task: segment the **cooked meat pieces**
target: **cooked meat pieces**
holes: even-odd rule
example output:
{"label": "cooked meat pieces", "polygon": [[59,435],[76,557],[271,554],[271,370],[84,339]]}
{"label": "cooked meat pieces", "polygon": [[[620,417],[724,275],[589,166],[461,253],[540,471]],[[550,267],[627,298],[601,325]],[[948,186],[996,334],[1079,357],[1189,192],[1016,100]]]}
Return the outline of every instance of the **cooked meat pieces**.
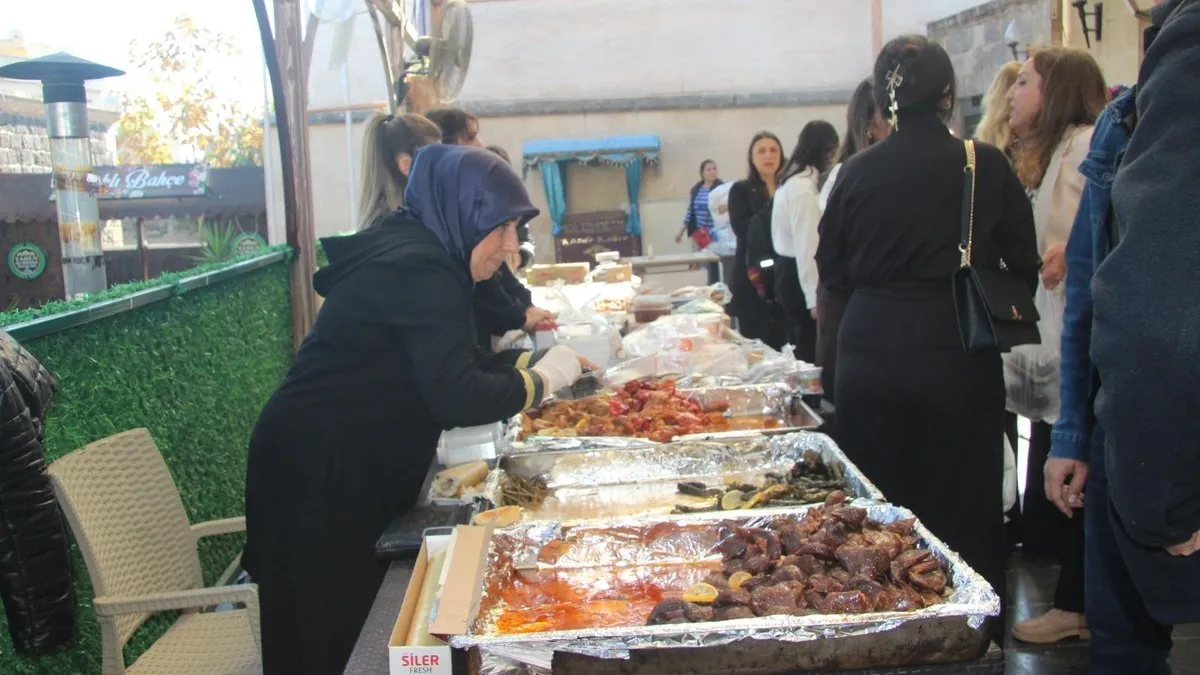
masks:
{"label": "cooked meat pieces", "polygon": [[898,557],[903,550],[903,543],[898,535],[891,532],[883,531],[863,531],[862,536],[863,540],[869,545],[878,547],[886,551],[890,559],[894,559]]}
{"label": "cooked meat pieces", "polygon": [[863,523],[867,516],[867,511],[861,508],[850,506],[843,506],[832,512],[831,516],[839,520],[853,528],[858,529],[862,527]]}
{"label": "cooked meat pieces", "polygon": [[818,558],[831,561],[835,559],[835,548],[828,545],[811,541],[806,541],[800,548],[798,552],[802,556],[806,554]]}
{"label": "cooked meat pieces", "polygon": [[810,588],[814,591],[821,594],[825,594],[844,590],[844,585],[840,582],[830,576],[821,574],[811,577],[807,582]]}
{"label": "cooked meat pieces", "polygon": [[715,617],[715,609],[711,606],[706,606],[695,604],[689,604],[685,610],[685,618],[690,622],[695,623],[712,621]]}
{"label": "cooked meat pieces", "polygon": [[729,589],[729,583],[727,577],[720,572],[712,572],[703,579],[703,583],[706,583],[720,590],[724,590]]}
{"label": "cooked meat pieces", "polygon": [[[800,520],[777,516],[764,527],[740,527],[729,521],[722,533],[725,537],[716,548],[722,553],[722,570],[708,575],[705,581],[718,591],[712,604],[691,605],[679,599],[661,601],[652,614],[650,623],[677,623],[777,615],[801,615],[812,611],[840,614],[859,614],[867,612],[908,612],[944,602],[950,580],[945,565],[929,551],[915,547],[919,542],[911,519],[884,525],[867,517],[867,510],[845,504],[843,498],[836,498],[825,505],[810,508]],[[737,591],[730,588],[729,577],[740,572]]]}
{"label": "cooked meat pieces", "polygon": [[725,621],[741,619],[754,618],[756,614],[747,606],[732,606],[719,609],[716,614],[716,620],[721,621]]}
{"label": "cooked meat pieces", "polygon": [[821,609],[827,613],[840,614],[857,614],[864,613],[874,610],[873,604],[863,592],[857,590],[828,593],[825,597]]}
{"label": "cooked meat pieces", "polygon": [[667,598],[658,603],[652,611],[647,623],[649,625],[656,625],[669,623],[673,622],[677,619],[682,619],[686,621],[686,614],[688,610],[688,603],[679,598]]}
{"label": "cooked meat pieces", "polygon": [[945,571],[939,568],[919,573],[913,568],[908,571],[908,577],[911,584],[919,589],[931,592],[935,594],[939,594],[947,587],[947,579]]}
{"label": "cooked meat pieces", "polygon": [[761,587],[751,593],[751,607],[758,616],[765,616],[775,614],[792,614],[803,607],[798,604],[804,587],[803,583],[794,581],[785,581],[778,583]]}
{"label": "cooked meat pieces", "polygon": [[794,565],[788,565],[786,566],[780,566],[772,573],[772,579],[775,582],[790,581],[796,581],[803,582],[807,577],[801,569]]}
{"label": "cooked meat pieces", "polygon": [[798,553],[804,542],[804,536],[795,525],[790,524],[779,529],[779,538],[782,544],[784,552],[789,555],[793,555]]}
{"label": "cooked meat pieces", "polygon": [[744,570],[754,575],[758,575],[768,570],[772,563],[771,559],[764,555],[756,555],[745,560]]}
{"label": "cooked meat pieces", "polygon": [[731,590],[720,590],[713,604],[717,607],[740,606],[748,606],[751,602],[751,592],[744,590],[735,591]]}
{"label": "cooked meat pieces", "polygon": [[748,541],[746,537],[738,532],[721,541],[718,545],[717,548],[725,558],[730,558],[741,557],[746,551]]}
{"label": "cooked meat pieces", "polygon": [[888,553],[881,548],[868,546],[856,546],[848,544],[839,548],[836,552],[836,557],[843,567],[853,575],[869,578],[881,577],[890,570],[891,559]]}

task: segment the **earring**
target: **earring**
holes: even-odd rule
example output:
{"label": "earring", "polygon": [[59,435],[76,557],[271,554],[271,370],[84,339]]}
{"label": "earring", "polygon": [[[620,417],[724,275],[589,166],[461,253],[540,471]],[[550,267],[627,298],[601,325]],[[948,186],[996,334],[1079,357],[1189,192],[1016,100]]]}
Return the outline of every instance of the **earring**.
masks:
{"label": "earring", "polygon": [[887,87],[889,99],[889,110],[890,116],[889,123],[893,131],[898,131],[898,112],[899,108],[897,100],[897,90],[902,84],[904,80],[900,65],[896,65],[888,74],[887,79]]}

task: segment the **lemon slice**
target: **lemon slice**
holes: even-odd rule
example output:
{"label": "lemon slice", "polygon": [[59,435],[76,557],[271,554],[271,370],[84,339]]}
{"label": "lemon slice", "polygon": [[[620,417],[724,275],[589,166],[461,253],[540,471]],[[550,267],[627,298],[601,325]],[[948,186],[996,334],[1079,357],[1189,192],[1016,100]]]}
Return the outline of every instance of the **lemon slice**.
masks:
{"label": "lemon slice", "polygon": [[710,604],[715,601],[718,595],[718,590],[712,585],[705,583],[698,583],[689,588],[683,595],[682,599],[687,602],[702,604]]}
{"label": "lemon slice", "polygon": [[736,490],[730,490],[724,494],[721,500],[721,506],[722,510],[736,510],[742,508],[745,501],[743,493]]}
{"label": "lemon slice", "polygon": [[735,591],[740,590],[741,588],[747,581],[753,577],[748,571],[738,571],[731,575],[728,580],[730,588]]}

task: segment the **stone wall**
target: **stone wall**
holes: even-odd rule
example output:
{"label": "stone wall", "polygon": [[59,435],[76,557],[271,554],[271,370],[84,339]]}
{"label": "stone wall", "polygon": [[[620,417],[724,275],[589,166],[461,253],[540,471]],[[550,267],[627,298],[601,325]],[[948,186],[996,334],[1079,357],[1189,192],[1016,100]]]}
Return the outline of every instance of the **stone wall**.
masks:
{"label": "stone wall", "polygon": [[[49,141],[44,120],[31,117],[0,113],[0,173],[48,173],[52,170]],[[115,158],[107,152],[106,128],[93,128],[91,133],[93,161],[95,165],[115,165]]]}
{"label": "stone wall", "polygon": [[985,94],[1000,66],[1013,58],[1005,37],[1005,32],[1010,22],[1015,20],[1020,42],[1018,49],[1023,57],[1030,45],[1039,46],[1051,43],[1051,0],[995,0],[928,25],[928,35],[944,46],[951,56],[958,79],[958,92],[961,100]]}

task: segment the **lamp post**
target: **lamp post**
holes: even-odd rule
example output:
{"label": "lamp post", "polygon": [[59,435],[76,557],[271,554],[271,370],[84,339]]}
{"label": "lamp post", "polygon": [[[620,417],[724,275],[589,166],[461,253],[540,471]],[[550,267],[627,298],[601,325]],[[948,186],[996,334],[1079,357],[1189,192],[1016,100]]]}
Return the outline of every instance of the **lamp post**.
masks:
{"label": "lamp post", "polygon": [[50,147],[61,246],[64,290],[68,300],[87,293],[101,292],[107,288],[106,270],[102,248],[97,199],[98,182],[92,174],[92,162],[85,81],[123,75],[123,71],[88,61],[63,52],[17,62],[0,67],[0,77],[21,80],[39,80],[42,84]]}
{"label": "lamp post", "polygon": [[[1004,34],[1005,42],[1011,52],[1014,61],[1018,61],[1022,60],[1019,49],[1021,43],[1019,30],[1015,18],[1007,26]],[[1028,58],[1028,50],[1025,50],[1025,58]]]}

